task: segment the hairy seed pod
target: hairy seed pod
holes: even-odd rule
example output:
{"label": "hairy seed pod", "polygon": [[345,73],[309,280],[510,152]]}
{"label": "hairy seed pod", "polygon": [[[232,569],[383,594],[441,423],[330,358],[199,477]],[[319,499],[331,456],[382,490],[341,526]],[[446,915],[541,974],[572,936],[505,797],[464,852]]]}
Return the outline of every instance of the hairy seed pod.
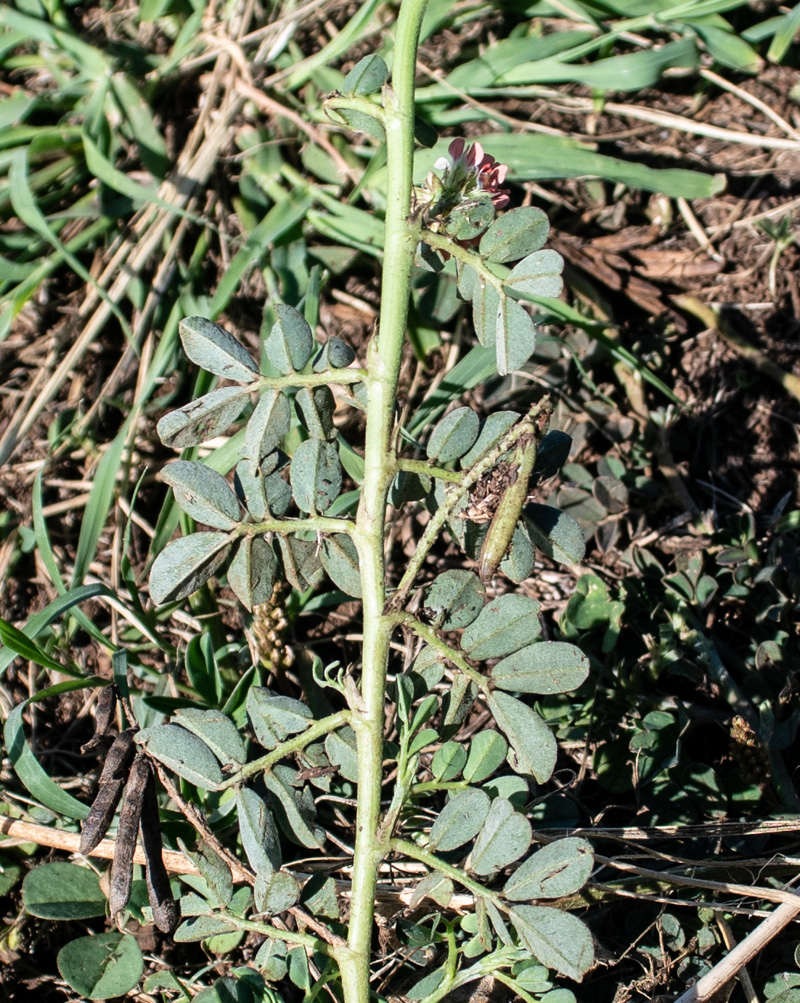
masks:
{"label": "hairy seed pod", "polygon": [[85,753],[92,750],[98,746],[101,740],[107,733],[113,721],[117,704],[117,688],[113,684],[105,687],[100,693],[95,713],[95,723],[94,734],[91,740],[82,747],[81,751]]}
{"label": "hairy seed pod", "polygon": [[535,435],[521,435],[515,448],[511,462],[516,468],[516,479],[506,489],[493,517],[481,550],[479,561],[479,573],[482,580],[487,580],[493,577],[499,565],[504,558],[512,540],[516,526],[527,499],[529,480],[535,464],[537,450]]}
{"label": "hairy seed pod", "polygon": [[80,852],[88,856],[98,845],[106,833],[112,821],[123,790],[125,777],[135,754],[135,747],[133,741],[134,731],[130,729],[117,736],[108,753],[99,781],[99,789],[82,829],[80,848]]}
{"label": "hairy seed pod", "polygon": [[115,851],[111,869],[109,905],[112,918],[116,917],[124,908],[130,898],[133,870],[133,859],[135,851],[144,794],[150,771],[149,763],[144,755],[140,754],[136,758],[131,768],[123,800],[117,832]]}
{"label": "hairy seed pod", "polygon": [[155,924],[160,931],[169,934],[174,930],[179,920],[177,907],[171,891],[168,873],[163,861],[161,828],[156,790],[152,769],[150,769],[143,797],[140,820],[140,829],[143,848],[146,860],[146,878],[149,898]]}

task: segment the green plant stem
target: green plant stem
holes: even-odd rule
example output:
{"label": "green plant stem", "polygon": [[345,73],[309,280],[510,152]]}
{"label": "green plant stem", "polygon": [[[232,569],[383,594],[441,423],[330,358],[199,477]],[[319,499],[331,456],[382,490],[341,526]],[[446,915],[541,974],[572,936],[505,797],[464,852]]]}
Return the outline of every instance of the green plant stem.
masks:
{"label": "green plant stem", "polygon": [[476,896],[492,902],[498,909],[507,912],[509,908],[506,902],[496,893],[491,891],[477,881],[469,877],[464,870],[447,863],[433,853],[418,846],[414,843],[400,838],[389,840],[388,849],[417,860],[454,881]]}
{"label": "green plant stem", "polygon": [[260,377],[247,387],[257,391],[263,388],[287,389],[302,386],[321,386],[333,384],[340,385],[349,385],[361,382],[367,375],[366,370],[358,368],[344,368],[304,374],[296,373],[279,377]]}
{"label": "green plant stem", "polygon": [[359,781],[348,944],[339,961],[345,1003],[369,1003],[370,961],[378,870],[383,854],[378,842],[383,771],[383,737],[386,678],[394,621],[384,616],[385,592],[384,539],[388,490],[396,471],[394,440],[396,393],[406,331],[411,273],[419,228],[410,221],[414,131],[414,80],[418,39],[427,0],[403,0],[397,20],[392,87],[384,90],[384,124],[387,148],[387,197],[381,307],[377,337],[371,342],[368,354],[367,413],[363,486],[353,539],[359,553],[363,602],[362,674],[359,697],[351,708],[359,765]]}
{"label": "green plant stem", "polygon": [[435,478],[457,484],[463,483],[464,473],[432,465],[423,460],[405,459],[399,459],[397,462],[397,469],[405,472],[414,473]]}
{"label": "green plant stem", "polygon": [[464,655],[438,636],[434,629],[422,623],[410,613],[402,612],[393,615],[397,624],[406,627],[414,632],[417,636],[443,655],[460,671],[469,677],[485,695],[489,696],[490,690],[486,678],[467,661]]}
{"label": "green plant stem", "polygon": [[264,772],[288,756],[300,751],[308,745],[325,735],[348,723],[351,717],[350,711],[343,710],[315,722],[303,732],[282,743],[275,749],[258,759],[248,763],[239,770],[229,776],[219,788],[221,790],[240,784],[251,776]]}
{"label": "green plant stem", "polygon": [[355,525],[351,520],[318,516],[314,515],[301,519],[268,519],[255,523],[243,523],[234,531],[233,536],[250,535],[260,535],[271,532],[287,535],[308,532],[335,534],[340,533],[351,534],[355,533]]}

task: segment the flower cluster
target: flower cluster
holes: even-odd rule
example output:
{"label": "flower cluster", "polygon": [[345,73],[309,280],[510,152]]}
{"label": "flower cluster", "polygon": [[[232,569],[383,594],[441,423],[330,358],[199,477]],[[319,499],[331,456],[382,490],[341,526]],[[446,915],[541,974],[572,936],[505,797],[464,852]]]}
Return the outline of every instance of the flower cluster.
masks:
{"label": "flower cluster", "polygon": [[449,145],[448,156],[439,158],[434,164],[434,168],[443,172],[441,178],[433,172],[429,173],[424,183],[415,189],[417,209],[424,213],[425,220],[429,223],[444,218],[459,205],[488,197],[496,211],[506,207],[510,200],[508,190],[501,187],[508,169],[484,151],[480,143],[469,144],[463,139],[457,138]]}

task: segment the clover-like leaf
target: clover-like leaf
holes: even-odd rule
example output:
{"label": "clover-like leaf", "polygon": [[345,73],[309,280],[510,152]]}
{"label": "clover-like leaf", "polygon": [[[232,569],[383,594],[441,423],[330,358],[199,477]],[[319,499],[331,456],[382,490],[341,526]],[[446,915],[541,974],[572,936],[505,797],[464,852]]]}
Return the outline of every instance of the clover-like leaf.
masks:
{"label": "clover-like leaf", "polygon": [[491,803],[488,815],[474,845],[470,858],[470,868],[474,873],[484,876],[494,874],[523,855],[531,844],[532,832],[530,823],[526,817],[515,809],[512,803],[504,798],[495,798]]}
{"label": "clover-like leaf", "polygon": [[157,557],[150,572],[150,595],[157,606],[182,599],[199,589],[222,565],[230,553],[231,543],[227,535],[216,532],[199,532],[171,541]]}
{"label": "clover-like leaf", "polygon": [[567,692],[578,688],[587,678],[589,670],[589,660],[577,646],[562,642],[540,642],[512,653],[494,666],[491,672],[492,679],[499,688],[515,692],[546,694]]}
{"label": "clover-like leaf", "polygon": [[340,493],[342,484],[342,471],[336,447],[331,443],[318,439],[308,439],[298,446],[292,458],[290,477],[294,499],[300,509],[305,512],[321,512],[326,510]]}
{"label": "clover-like leaf", "polygon": [[117,932],[83,936],[69,941],[58,953],[57,964],[60,975],[83,1000],[104,1000],[125,996],[134,989],[141,978],[144,968],[144,958],[135,937]]}
{"label": "clover-like leaf", "polygon": [[560,974],[579,981],[594,963],[594,949],[591,935],[587,927],[580,919],[565,911],[551,907],[520,905],[511,910],[510,918],[523,944],[537,959],[541,964],[556,971]]}
{"label": "clover-like leaf", "polygon": [[196,735],[177,725],[165,724],[143,729],[136,735],[136,741],[145,747],[149,755],[158,760],[169,769],[196,786],[206,790],[217,790],[224,780],[218,761],[208,745]]}
{"label": "clover-like leaf", "polygon": [[303,387],[296,394],[295,401],[300,411],[302,420],[310,436],[331,441],[337,438],[338,433],[333,421],[335,402],[332,392],[328,386],[319,386],[315,387]]}
{"label": "clover-like leaf", "polygon": [[441,464],[445,464],[462,456],[472,448],[479,434],[480,421],[477,413],[471,407],[460,407],[446,415],[435,427],[430,437],[426,450],[428,458]]}
{"label": "clover-like leaf", "polygon": [[495,217],[495,209],[490,196],[486,193],[458,204],[447,214],[445,222],[445,232],[456,240],[461,241],[468,241],[472,240],[484,232]]}
{"label": "clover-like leaf", "polygon": [[288,433],[291,426],[291,407],[285,394],[276,388],[267,388],[258,402],[247,424],[245,449],[250,462],[251,473],[255,474],[256,469],[268,455],[278,448],[283,437]]}
{"label": "clover-like leaf", "polygon": [[241,509],[237,497],[222,475],[199,462],[178,460],[169,464],[162,472],[161,477],[172,488],[179,505],[187,514],[199,522],[223,530],[233,529],[241,520]]}
{"label": "clover-like leaf", "polygon": [[531,504],[525,507],[526,525],[540,551],[553,560],[566,564],[579,564],[585,555],[585,541],[583,532],[576,520],[566,513],[554,507],[540,504]]}
{"label": "clover-like leaf", "polygon": [[382,58],[373,52],[359,60],[346,76],[341,87],[342,94],[349,94],[366,96],[380,90],[388,78],[388,67]]}
{"label": "clover-like leaf", "polygon": [[180,449],[200,444],[221,434],[234,422],[250,399],[249,389],[238,387],[225,387],[216,389],[179,409],[168,413],[159,420],[156,431],[164,445]]}
{"label": "clover-like leaf", "polygon": [[536,852],[519,866],[504,885],[503,894],[508,900],[516,902],[569,896],[581,889],[589,878],[594,864],[593,851],[587,840],[577,837],[569,837],[552,842]]}
{"label": "clover-like leaf", "polygon": [[212,709],[188,708],[179,708],[175,713],[175,723],[197,735],[211,750],[222,764],[231,763],[243,764],[246,760],[245,744],[239,731],[229,717],[220,711]]}
{"label": "clover-like leaf", "polygon": [[528,206],[508,210],[497,218],[482,237],[479,247],[479,252],[487,261],[501,263],[521,259],[542,248],[548,236],[550,227],[546,214],[540,209]]}
{"label": "clover-like leaf", "polygon": [[514,266],[504,283],[507,290],[542,297],[559,297],[563,287],[562,274],[565,262],[559,253],[551,249],[543,249],[530,254]]}
{"label": "clover-like leaf", "polygon": [[277,319],[264,343],[264,350],[271,364],[284,374],[301,371],[307,364],[312,354],[314,343],[311,329],[304,317],[294,308],[285,304],[275,304],[274,309]]}
{"label": "clover-like leaf", "polygon": [[447,631],[467,626],[477,617],[482,607],[485,594],[485,587],[477,575],[470,571],[462,569],[452,569],[437,576],[425,592],[424,597],[425,606],[433,611],[435,620]]}
{"label": "clover-like leaf", "polygon": [[252,612],[255,606],[265,603],[272,597],[276,574],[277,560],[270,544],[262,536],[246,536],[241,538],[227,571],[228,584],[248,611]]}
{"label": "clover-like leaf", "polygon": [[200,316],[192,316],[181,321],[179,325],[179,333],[184,350],[189,358],[203,369],[216,375],[241,383],[252,383],[259,375],[259,368],[246,349],[226,330],[214,322]]}
{"label": "clover-like leaf", "polygon": [[485,822],[489,811],[491,800],[486,792],[478,788],[467,788],[454,792],[432,826],[429,836],[431,846],[444,852],[458,848],[475,837]]}
{"label": "clover-like leaf", "polygon": [[325,570],[336,586],[348,595],[361,598],[360,560],[355,545],[348,534],[332,534],[324,538],[320,553],[320,559]]}
{"label": "clover-like leaf", "polygon": [[467,752],[463,745],[454,741],[444,743],[436,752],[431,763],[431,771],[436,779],[441,782],[448,782],[456,778],[467,762]]}
{"label": "clover-like leaf", "polygon": [[541,623],[539,618],[540,604],[527,596],[510,593],[493,600],[483,607],[477,618],[464,631],[461,640],[462,649],[475,659],[486,659],[508,655],[534,641],[541,634]]}
{"label": "clover-like leaf", "polygon": [[498,725],[504,733],[510,744],[517,762],[518,772],[531,775],[540,783],[546,783],[556,766],[557,744],[554,736],[542,718],[533,710],[519,700],[499,691],[495,691],[488,698],[489,707]]}
{"label": "clover-like leaf", "polygon": [[30,870],[23,881],[22,892],[22,902],[26,912],[37,917],[54,920],[78,920],[105,915],[107,899],[100,887],[98,875],[89,867],[62,861],[55,861],[42,864]]}

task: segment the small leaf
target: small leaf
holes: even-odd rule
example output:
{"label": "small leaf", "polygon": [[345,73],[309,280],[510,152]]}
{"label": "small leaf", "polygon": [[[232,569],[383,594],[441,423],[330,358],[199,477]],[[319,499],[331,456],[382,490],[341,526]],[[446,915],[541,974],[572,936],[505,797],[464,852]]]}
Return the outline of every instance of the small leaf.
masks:
{"label": "small leaf", "polygon": [[241,508],[235,494],[225,479],[220,474],[199,462],[177,460],[166,466],[161,474],[162,479],[173,489],[177,503],[187,514],[199,522],[223,530],[233,529],[241,520]]}
{"label": "small leaf", "polygon": [[515,809],[511,802],[503,798],[497,798],[492,801],[488,816],[475,842],[470,858],[470,869],[475,873],[482,876],[492,875],[523,855],[531,844],[532,831],[530,823],[526,817]]}
{"label": "small leaf", "polygon": [[333,335],[323,345],[314,362],[313,369],[317,373],[332,369],[343,369],[349,367],[355,359],[355,352],[348,344]]}
{"label": "small leaf", "polygon": [[546,556],[563,564],[579,564],[585,555],[585,541],[583,532],[574,518],[554,507],[538,504],[528,504],[525,509],[526,522],[538,548]]}
{"label": "small leaf", "polygon": [[539,616],[540,604],[527,596],[510,593],[493,600],[484,607],[478,616],[465,630],[461,639],[461,648],[474,659],[485,659],[499,657],[510,654],[528,645],[542,634]]}
{"label": "small leaf", "polygon": [[481,239],[479,250],[480,256],[491,262],[503,263],[521,259],[542,248],[548,236],[550,227],[546,214],[540,209],[531,206],[511,209],[503,213],[495,220]]}
{"label": "small leaf", "polygon": [[342,472],[336,447],[331,443],[317,439],[308,439],[298,446],[292,458],[290,477],[294,498],[299,508],[305,512],[324,512],[340,493],[342,484]]}
{"label": "small leaf", "polygon": [[549,430],[538,446],[535,464],[531,476],[533,483],[537,484],[555,475],[568,460],[573,438],[562,430]]}
{"label": "small leaf", "polygon": [[223,387],[213,391],[175,411],[169,412],[160,419],[157,426],[157,432],[164,445],[181,449],[202,443],[223,433],[238,417],[250,398],[250,390],[239,387]]}
{"label": "small leaf", "polygon": [[495,731],[484,731],[478,733],[472,740],[467,761],[463,771],[463,777],[470,784],[481,782],[491,776],[505,760],[508,750],[508,744],[501,734]]}
{"label": "small leaf", "polygon": [[489,348],[494,348],[498,323],[498,318],[501,307],[501,299],[505,298],[495,285],[488,284],[484,285],[476,283],[473,288],[474,293],[472,297],[473,321],[476,335],[481,344]]}
{"label": "small leaf", "polygon": [[465,469],[471,466],[482,456],[499,443],[504,436],[521,416],[519,413],[511,411],[497,411],[489,415],[481,425],[480,432],[475,443],[468,453],[461,457],[460,465]]}
{"label": "small leaf", "polygon": [[516,902],[569,896],[581,889],[589,878],[594,864],[592,847],[586,840],[578,837],[569,837],[554,841],[535,853],[519,866],[503,888],[504,897]]}
{"label": "small leaf", "polygon": [[533,353],[536,342],[536,332],[534,323],[527,311],[518,301],[504,295],[498,303],[494,341],[499,375],[506,375],[522,367]]}
{"label": "small leaf", "polygon": [[497,690],[488,697],[489,707],[509,742],[517,760],[518,772],[531,775],[540,783],[545,783],[551,776],[555,766],[557,751],[557,744],[555,738],[541,717],[533,710],[519,700]]}
{"label": "small leaf", "polygon": [[535,548],[526,527],[522,522],[518,522],[515,527],[506,556],[500,563],[499,568],[512,582],[519,584],[531,576],[535,565]]}
{"label": "small leaf", "polygon": [[252,473],[249,461],[243,459],[239,461],[235,469],[234,485],[237,495],[245,506],[249,514],[257,521],[262,521],[268,517],[267,501],[265,487],[265,479],[261,472]]}
{"label": "small leaf", "polygon": [[185,855],[193,862],[200,872],[200,876],[188,875],[183,878],[186,883],[202,892],[204,899],[210,900],[206,904],[205,913],[216,907],[226,908],[231,905],[234,896],[233,883],[230,867],[208,842],[198,842],[196,851],[189,850],[179,837],[178,843]]}
{"label": "small leaf", "polygon": [[31,915],[50,920],[78,920],[106,915],[106,897],[100,887],[98,875],[89,868],[65,862],[53,862],[34,867],[25,877],[22,887],[22,899],[25,910]]}
{"label": "small leaf", "polygon": [[589,660],[577,646],[562,642],[541,642],[517,651],[496,664],[491,671],[492,680],[501,689],[516,692],[543,694],[564,693],[578,688],[587,678],[589,670]]}
{"label": "small leaf", "polygon": [[334,424],[333,418],[335,409],[335,401],[329,386],[318,386],[316,387],[303,387],[296,394],[295,401],[300,410],[303,423],[311,437],[331,441],[337,438],[338,432]]}
{"label": "small leaf", "polygon": [[231,920],[227,922],[215,915],[199,915],[185,920],[173,934],[173,938],[176,943],[190,943],[205,940],[211,937],[231,932],[232,928]]}
{"label": "small leaf", "polygon": [[289,537],[279,536],[278,540],[281,551],[284,572],[290,584],[301,593],[320,584],[324,577],[324,572],[319,555],[316,541],[310,541],[291,536]]}
{"label": "small leaf", "polygon": [[337,587],[350,596],[361,598],[360,560],[355,545],[348,534],[333,534],[323,539],[320,557],[323,566],[328,575]]}
{"label": "small leaf", "polygon": [[328,735],[325,740],[325,750],[331,763],[339,768],[340,773],[344,779],[354,783],[358,783],[358,758],[354,731],[349,727],[345,727]]}
{"label": "small leaf", "polygon": [[246,696],[246,709],[258,741],[267,749],[272,749],[291,735],[305,730],[313,719],[313,714],[308,706],[293,698],[273,693],[264,687],[251,686]]}
{"label": "small leaf", "polygon": [[431,763],[431,770],[435,778],[441,782],[447,782],[455,779],[466,764],[467,758],[466,749],[458,742],[450,741],[443,744],[436,752]]}
{"label": "small leaf", "polygon": [[594,963],[594,951],[592,939],[588,929],[582,921],[568,912],[550,907],[520,905],[514,908],[510,914],[510,918],[522,942],[541,964],[556,971],[560,974],[579,981]]}
{"label": "small leaf", "polygon": [[469,788],[454,792],[432,827],[429,836],[431,846],[443,852],[458,848],[475,837],[485,822],[490,808],[490,799],[486,792],[477,788]]}
{"label": "small leaf", "polygon": [[305,318],[294,308],[285,304],[275,304],[273,308],[277,319],[264,343],[264,350],[271,364],[283,374],[302,371],[310,359],[313,349],[313,335]]}
{"label": "small leaf", "polygon": [[183,319],[179,325],[179,333],[184,350],[189,359],[207,371],[239,383],[250,383],[260,375],[258,367],[246,349],[226,330],[219,325],[203,317],[194,316]]}
{"label": "small leaf", "polygon": [[264,776],[264,782],[268,789],[275,799],[274,804],[283,811],[283,820],[287,834],[296,842],[310,849],[321,849],[324,842],[324,832],[318,828],[312,829],[298,803],[292,790],[284,784],[274,773],[266,772]]}
{"label": "small leaf", "polygon": [[207,745],[222,764],[234,763],[243,765],[246,760],[246,751],[244,742],[239,731],[230,718],[218,710],[193,708],[179,708],[175,713],[176,723],[197,736]]}
{"label": "small leaf", "polygon": [[247,610],[252,612],[254,607],[268,601],[273,593],[277,564],[277,560],[269,543],[261,536],[246,536],[241,538],[227,571],[228,584]]}
{"label": "small leaf", "polygon": [[462,456],[470,450],[478,437],[480,422],[477,412],[469,407],[460,407],[446,415],[435,427],[430,437],[426,450],[428,458],[441,464],[446,464]]}
{"label": "small leaf", "polygon": [[470,241],[477,237],[485,231],[495,217],[495,209],[490,196],[485,194],[460,203],[450,210],[445,219],[445,232],[457,241]]}
{"label": "small leaf", "polygon": [[558,297],[561,293],[563,286],[562,272],[564,267],[564,260],[559,253],[551,249],[535,251],[517,263],[505,280],[506,290],[541,297]]}
{"label": "small leaf", "polygon": [[177,725],[156,725],[149,728],[143,729],[137,734],[136,741],[144,746],[149,754],[175,773],[191,783],[205,790],[217,790],[224,780],[218,761],[209,747],[196,735]]}
{"label": "small leaf", "polygon": [[410,905],[412,909],[416,908],[425,898],[429,898],[442,908],[447,908],[454,892],[453,882],[448,878],[435,871],[430,873],[418,883],[414,890]]}
{"label": "small leaf", "polygon": [[300,888],[296,879],[289,874],[279,871],[268,873],[261,873],[257,875],[254,890],[255,905],[258,911],[267,915],[278,915],[295,905],[300,896]]}
{"label": "small leaf", "polygon": [[246,454],[250,462],[250,471],[254,476],[256,468],[260,466],[266,457],[276,450],[284,436],[289,432],[291,425],[291,406],[285,394],[276,388],[267,388],[260,398],[247,424],[246,433]]}
{"label": "small leaf", "polygon": [[250,864],[256,874],[272,874],[281,864],[279,837],[266,801],[253,788],[243,787],[236,793],[237,813],[242,844]]}
{"label": "small leaf", "polygon": [[483,605],[485,586],[473,572],[461,569],[454,569],[438,575],[431,585],[425,590],[424,601],[426,606],[435,612],[437,621],[441,620],[440,626],[447,631],[467,626],[476,618]]}
{"label": "small leaf", "polygon": [[413,1001],[424,1000],[434,994],[444,981],[446,975],[446,971],[445,967],[440,967],[433,971],[426,974],[413,985],[406,993],[406,999]]}
{"label": "small leaf", "polygon": [[373,93],[381,89],[388,79],[388,67],[382,58],[373,52],[359,60],[346,76],[341,87],[342,94],[349,95],[349,94],[365,96]]}
{"label": "small leaf", "polygon": [[264,487],[269,511],[273,516],[280,517],[288,511],[292,501],[292,490],[290,485],[283,477],[279,470],[268,475],[264,480]]}
{"label": "small leaf", "polygon": [[134,989],[141,978],[144,968],[143,956],[134,936],[115,932],[80,937],[67,943],[58,953],[57,964],[60,974],[73,990],[88,1000],[103,1000],[124,996]]}
{"label": "small leaf", "polygon": [[150,595],[156,605],[180,600],[199,589],[224,563],[231,551],[231,543],[225,534],[214,532],[200,532],[181,537],[169,543],[156,559],[150,571]]}
{"label": "small leaf", "polygon": [[304,885],[302,891],[302,902],[313,915],[339,920],[340,914],[336,883],[333,877],[321,873],[312,875]]}

